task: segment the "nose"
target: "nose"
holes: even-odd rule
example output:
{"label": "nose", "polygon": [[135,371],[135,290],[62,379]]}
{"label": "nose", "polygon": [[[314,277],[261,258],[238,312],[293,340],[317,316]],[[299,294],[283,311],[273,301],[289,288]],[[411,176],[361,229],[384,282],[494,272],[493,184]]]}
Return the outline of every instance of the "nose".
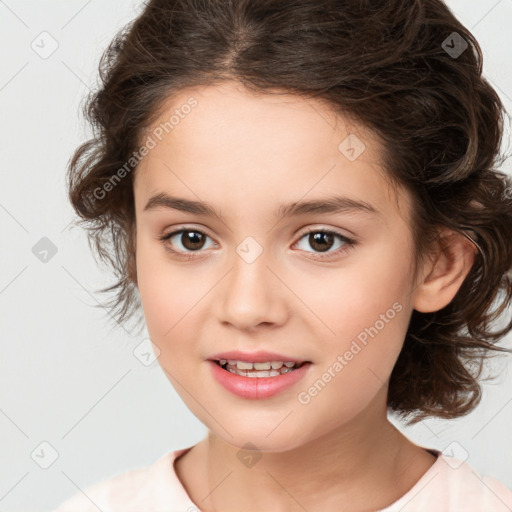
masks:
{"label": "nose", "polygon": [[278,277],[279,271],[268,259],[264,250],[254,261],[236,253],[232,259],[232,265],[226,277],[220,285],[216,300],[216,313],[221,322],[228,323],[242,330],[253,330],[261,324],[271,327],[283,324],[286,320],[289,308],[287,302],[291,293]]}

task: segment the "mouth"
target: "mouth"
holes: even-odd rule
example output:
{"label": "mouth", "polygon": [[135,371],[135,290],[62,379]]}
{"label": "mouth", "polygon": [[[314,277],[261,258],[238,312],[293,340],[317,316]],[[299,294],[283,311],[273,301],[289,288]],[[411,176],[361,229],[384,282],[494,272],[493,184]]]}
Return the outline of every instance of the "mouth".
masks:
{"label": "mouth", "polygon": [[305,365],[311,363],[310,361],[294,362],[282,362],[278,361],[258,362],[253,363],[249,362],[233,360],[219,359],[221,360],[211,360],[224,370],[237,375],[245,377],[262,378],[275,377],[289,373],[290,373]]}
{"label": "mouth", "polygon": [[229,392],[243,399],[265,399],[270,398],[292,387],[297,385],[298,381],[304,378],[308,375],[312,362],[296,359],[288,355],[262,351],[254,353],[231,351],[213,355],[208,361],[214,379]]}

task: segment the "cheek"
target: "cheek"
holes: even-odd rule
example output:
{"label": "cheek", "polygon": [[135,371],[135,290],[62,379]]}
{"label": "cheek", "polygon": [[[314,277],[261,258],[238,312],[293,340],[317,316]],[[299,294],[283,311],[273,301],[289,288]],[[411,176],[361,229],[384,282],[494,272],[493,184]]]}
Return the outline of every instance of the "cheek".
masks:
{"label": "cheek", "polygon": [[176,265],[165,265],[165,262],[158,262],[158,266],[145,264],[142,259],[139,290],[148,333],[151,340],[159,350],[158,362],[167,377],[186,403],[188,398],[182,394],[181,384],[187,382],[187,388],[193,387],[194,383],[190,381],[191,372],[196,371],[197,361],[204,358],[195,342],[200,336],[200,324],[197,320],[195,307],[205,292],[183,277],[183,273],[176,272]]}
{"label": "cheek", "polygon": [[318,324],[318,345],[322,347],[322,364],[327,368],[335,363],[339,355],[344,356],[345,361],[341,381],[346,378],[356,386],[361,379],[366,379],[372,370],[380,380],[385,381],[391,372],[400,352],[410,319],[411,307],[411,275],[407,270],[411,266],[410,254],[405,250],[398,251],[395,244],[390,244],[377,251],[360,256],[355,264],[338,272],[334,271],[326,279],[316,280],[316,287],[311,279],[301,281],[303,288],[295,290],[299,296],[307,297],[307,306],[316,313],[315,324]]}
{"label": "cheek", "polygon": [[[377,253],[368,251],[344,269],[334,269],[328,273],[324,270],[322,275],[314,277],[296,280],[295,290],[299,296],[307,298],[307,303],[324,323],[322,330],[328,339],[337,336],[354,336],[365,327],[369,327],[379,320],[380,315],[388,313],[385,319],[392,319],[387,325],[399,323],[403,325],[401,321],[404,315],[395,314],[397,309],[404,311],[410,309],[412,288],[409,269],[410,263],[407,253],[401,254],[388,248],[385,248]],[[399,303],[401,307],[393,307],[394,303]]]}
{"label": "cheek", "polygon": [[141,240],[137,246],[137,264],[138,288],[149,334],[154,342],[160,345],[165,339],[172,337],[179,324],[187,324],[186,314],[201,297],[201,285],[189,274],[180,270],[179,265],[168,256],[163,249],[152,241]]}

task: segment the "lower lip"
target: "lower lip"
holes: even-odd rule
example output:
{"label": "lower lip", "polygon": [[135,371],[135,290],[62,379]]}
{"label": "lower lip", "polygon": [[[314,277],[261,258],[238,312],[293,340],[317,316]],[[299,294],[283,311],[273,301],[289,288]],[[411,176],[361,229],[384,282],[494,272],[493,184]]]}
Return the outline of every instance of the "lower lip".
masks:
{"label": "lower lip", "polygon": [[304,377],[312,363],[305,363],[299,368],[285,374],[273,377],[246,377],[237,375],[223,369],[220,365],[212,360],[208,361],[211,366],[215,379],[229,391],[240,397],[248,399],[256,399],[269,398],[290,387]]}

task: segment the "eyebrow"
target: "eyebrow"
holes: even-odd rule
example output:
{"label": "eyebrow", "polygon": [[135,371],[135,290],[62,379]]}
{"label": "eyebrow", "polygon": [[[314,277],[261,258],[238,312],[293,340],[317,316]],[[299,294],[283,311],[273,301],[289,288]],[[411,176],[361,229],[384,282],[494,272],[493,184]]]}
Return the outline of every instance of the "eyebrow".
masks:
{"label": "eyebrow", "polygon": [[[302,216],[310,214],[322,214],[352,212],[356,211],[373,214],[381,213],[369,203],[341,196],[331,196],[326,198],[294,202],[280,206],[275,213],[276,217],[281,218],[297,216]],[[163,208],[172,209],[192,214],[221,218],[220,215],[213,206],[208,203],[170,196],[164,193],[160,193],[151,197],[144,208],[144,211],[149,211],[158,208]]]}

